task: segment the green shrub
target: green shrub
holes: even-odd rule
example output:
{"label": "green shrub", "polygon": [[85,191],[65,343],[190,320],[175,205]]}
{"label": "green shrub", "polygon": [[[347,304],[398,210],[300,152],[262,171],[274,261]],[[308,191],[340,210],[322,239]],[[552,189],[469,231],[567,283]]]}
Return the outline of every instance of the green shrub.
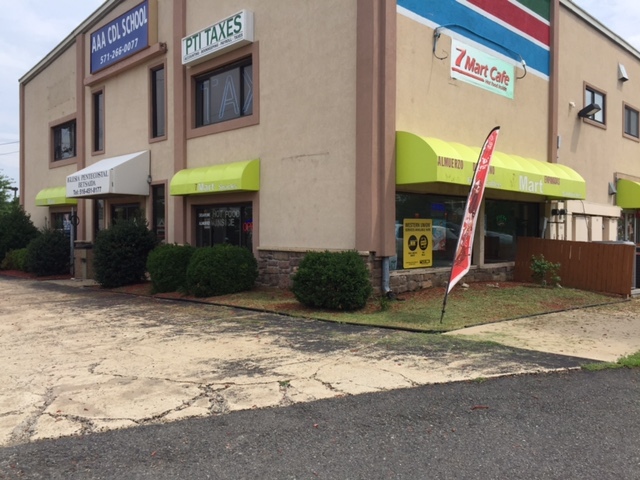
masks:
{"label": "green shrub", "polygon": [[68,237],[58,230],[44,228],[38,237],[32,240],[27,247],[27,251],[25,261],[26,270],[40,276],[70,274],[70,242]]}
{"label": "green shrub", "polygon": [[186,291],[186,274],[190,259],[196,249],[189,245],[166,244],[156,247],[149,255],[147,261],[147,270],[151,278],[153,292],[157,293],[181,291]]}
{"label": "green shrub", "polygon": [[257,262],[252,253],[246,248],[224,244],[211,247],[198,248],[192,256],[187,271],[187,285],[189,292],[198,297],[205,297],[228,294],[252,289],[258,276]]}
{"label": "green shrub", "polygon": [[26,271],[26,260],[27,248],[20,249],[10,250],[6,255],[0,265],[0,269],[9,270],[13,270]]}
{"label": "green shrub", "polygon": [[561,267],[561,263],[554,263],[545,259],[544,255],[541,254],[538,256],[533,255],[531,259],[530,269],[532,270],[532,277],[535,282],[545,286],[550,283],[555,286],[560,284],[561,279],[558,273]]}
{"label": "green shrub", "polygon": [[30,218],[30,215],[25,212],[23,208],[19,205],[12,204],[7,210],[0,215],[0,259],[4,259],[7,253],[11,250],[26,248],[30,241],[37,237],[39,233]]}
{"label": "green shrub", "polygon": [[94,243],[94,268],[95,280],[102,286],[106,288],[113,288],[137,283],[146,279],[146,265],[148,255],[158,244],[155,234],[148,229],[146,223],[142,220],[120,220],[107,229],[100,231]]}
{"label": "green shrub", "polygon": [[292,290],[297,300],[307,306],[341,310],[355,310],[364,307],[372,291],[368,268],[355,250],[345,252],[308,252],[300,263],[299,269],[293,277],[293,285]]}

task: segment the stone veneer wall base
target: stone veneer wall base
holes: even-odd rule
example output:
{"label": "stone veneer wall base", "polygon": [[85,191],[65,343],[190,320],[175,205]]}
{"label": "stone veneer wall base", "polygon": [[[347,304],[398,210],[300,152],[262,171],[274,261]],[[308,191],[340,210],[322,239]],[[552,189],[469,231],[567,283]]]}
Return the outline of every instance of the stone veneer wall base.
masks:
{"label": "stone veneer wall base", "polygon": [[[259,276],[257,282],[258,286],[273,287],[284,289],[290,289],[292,285],[292,278],[306,252],[260,250],[258,257]],[[449,279],[450,272],[449,268],[433,269],[399,270],[390,272],[390,289],[397,294],[429,288],[445,286]],[[486,265],[482,268],[473,267],[463,279],[464,283],[481,282],[497,282],[512,281],[514,265],[504,265],[496,266]],[[370,272],[375,295],[380,295],[382,291],[382,259],[372,254],[360,253]]]}

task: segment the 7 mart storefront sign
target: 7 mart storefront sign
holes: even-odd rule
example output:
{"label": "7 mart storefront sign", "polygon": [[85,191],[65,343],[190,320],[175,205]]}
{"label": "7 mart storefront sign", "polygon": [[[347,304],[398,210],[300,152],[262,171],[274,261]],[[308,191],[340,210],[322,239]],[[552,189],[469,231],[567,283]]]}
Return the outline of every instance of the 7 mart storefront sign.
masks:
{"label": "7 mart storefront sign", "polygon": [[452,38],[451,56],[451,77],[490,91],[508,98],[513,99],[514,95],[515,73],[514,66],[456,40]]}

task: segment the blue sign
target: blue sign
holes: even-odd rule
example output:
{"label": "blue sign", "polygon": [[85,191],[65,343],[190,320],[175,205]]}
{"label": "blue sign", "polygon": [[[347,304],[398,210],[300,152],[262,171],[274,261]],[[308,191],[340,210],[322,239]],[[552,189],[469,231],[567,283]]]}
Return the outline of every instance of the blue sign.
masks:
{"label": "blue sign", "polygon": [[91,34],[91,73],[95,73],[140,51],[148,46],[148,31],[149,15],[148,0],[146,0],[140,4],[98,30]]}

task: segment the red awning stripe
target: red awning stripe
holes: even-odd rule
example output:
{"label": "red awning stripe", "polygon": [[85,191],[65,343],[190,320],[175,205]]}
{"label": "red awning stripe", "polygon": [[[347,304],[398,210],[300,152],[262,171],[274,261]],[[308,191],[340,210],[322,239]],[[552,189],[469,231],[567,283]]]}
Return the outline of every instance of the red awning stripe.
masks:
{"label": "red awning stripe", "polygon": [[509,25],[514,29],[540,42],[546,46],[550,46],[550,27],[548,23],[533,15],[531,11],[527,9],[516,1],[510,0],[457,0],[461,3],[466,3],[472,5]]}

